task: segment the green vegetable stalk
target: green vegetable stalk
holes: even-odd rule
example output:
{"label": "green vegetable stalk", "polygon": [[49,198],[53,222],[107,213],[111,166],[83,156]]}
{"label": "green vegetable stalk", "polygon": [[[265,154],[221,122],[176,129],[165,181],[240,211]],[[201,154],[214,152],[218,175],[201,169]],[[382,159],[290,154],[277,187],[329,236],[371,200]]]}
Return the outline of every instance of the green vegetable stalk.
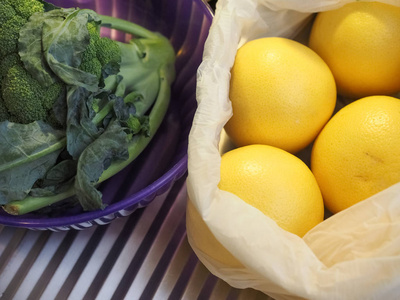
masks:
{"label": "green vegetable stalk", "polygon": [[[170,88],[175,76],[174,64],[175,54],[170,42],[163,36],[131,22],[112,17],[99,15],[92,10],[59,8],[40,0],[0,0],[0,39],[7,35],[8,41],[0,46],[1,63],[0,68],[0,203],[6,212],[17,215],[35,211],[71,197],[76,197],[84,210],[104,209],[101,192],[97,190],[98,184],[116,174],[134,160],[146,147],[160,126],[168,108],[170,97]],[[100,36],[100,27],[106,27],[124,32],[134,37],[128,42],[119,42]]]}

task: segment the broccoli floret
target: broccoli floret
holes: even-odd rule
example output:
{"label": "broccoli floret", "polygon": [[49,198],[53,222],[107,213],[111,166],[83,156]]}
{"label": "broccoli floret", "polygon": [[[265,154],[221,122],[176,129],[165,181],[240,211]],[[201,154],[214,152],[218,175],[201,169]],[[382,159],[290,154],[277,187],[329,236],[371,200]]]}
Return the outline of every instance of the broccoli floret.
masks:
{"label": "broccoli floret", "polygon": [[0,2],[0,24],[2,27],[4,23],[13,18],[16,14],[16,13],[13,7],[9,4],[4,2]]}
{"label": "broccoli floret", "polygon": [[89,39],[89,44],[84,52],[83,51],[81,66],[80,64],[80,69],[84,71],[94,75],[99,79],[100,79],[102,71],[102,66],[100,62],[97,57],[97,53],[98,51],[96,47],[96,43],[100,38],[98,30],[94,22],[89,22],[87,25],[90,41]]}
{"label": "broccoli floret", "polygon": [[64,87],[64,84],[58,82],[53,84],[49,87],[43,87],[23,68],[22,64],[17,64],[10,68],[7,74],[3,79],[2,84],[2,98],[4,106],[7,108],[10,115],[14,117],[14,122],[26,124],[38,120],[45,120],[54,103],[62,92]]}
{"label": "broccoli floret", "polygon": [[99,79],[101,78],[102,72],[102,66],[100,62],[97,58],[98,57],[92,57],[90,58],[86,56],[85,58],[85,55],[80,66],[80,69],[86,72],[94,75]]}
{"label": "broccoli floret", "polygon": [[118,63],[118,65],[121,61],[121,50],[117,43],[113,40],[106,37],[102,37],[97,41],[96,45],[97,49],[101,49],[103,50],[97,52],[97,57],[102,65],[106,65],[110,63]]}
{"label": "broccoli floret", "polygon": [[7,120],[11,119],[10,118],[10,115],[7,108],[4,103],[2,98],[0,96],[0,122]]}
{"label": "broccoli floret", "polygon": [[57,83],[45,88],[41,86],[37,80],[33,78],[23,66],[18,53],[18,45],[19,33],[22,27],[27,23],[30,16],[35,13],[44,11],[44,5],[41,1],[35,0],[0,0],[0,39],[2,42],[0,46],[0,55],[1,59],[0,66],[0,121],[8,120],[13,122],[24,123],[29,123],[36,120],[44,120],[51,109],[54,102],[62,93],[65,87],[63,83]]}
{"label": "broccoli floret", "polygon": [[6,76],[8,72],[9,69],[17,64],[21,63],[19,55],[16,53],[12,53],[5,56],[0,63],[0,80]]}
{"label": "broccoli floret", "polygon": [[17,51],[17,47],[18,43],[20,29],[25,25],[29,18],[33,13],[38,12],[44,11],[44,7],[43,3],[37,0],[2,0],[0,3],[0,39],[2,42],[0,48],[0,55],[3,56]]}
{"label": "broccoli floret", "polygon": [[44,4],[41,2],[37,0],[5,0],[5,2],[12,6],[15,10],[19,16],[20,16],[26,20],[34,13],[36,12],[40,12],[44,11]]}
{"label": "broccoli floret", "polygon": [[89,33],[90,37],[90,41],[93,43],[100,39],[99,27],[97,23],[93,21],[87,23],[87,29]]}
{"label": "broccoli floret", "polygon": [[80,64],[80,69],[84,71],[94,75],[99,79],[101,78],[102,70],[102,65],[98,59],[97,56],[98,49],[96,48],[96,44],[100,37],[99,30],[94,22],[88,22],[87,27],[89,34],[89,44],[84,52],[83,51],[81,66]]}
{"label": "broccoli floret", "polygon": [[45,115],[42,110],[38,99],[36,99],[39,94],[39,86],[34,81],[32,77],[28,75],[21,65],[16,65],[10,68],[8,73],[3,80],[2,85],[2,94],[4,103],[10,113],[14,115],[21,114],[21,123],[28,123],[37,120],[43,119]]}
{"label": "broccoli floret", "polygon": [[0,31],[0,38],[1,42],[0,51],[0,55],[3,56],[17,51],[17,49],[19,34],[20,29],[25,25],[26,21],[25,19],[17,15],[7,21],[1,26]]}
{"label": "broccoli floret", "polygon": [[87,27],[89,34],[90,39],[89,44],[83,54],[80,69],[84,71],[94,75],[99,79],[101,78],[103,69],[106,65],[110,63],[114,63],[119,64],[121,60],[121,53],[120,49],[118,45],[114,40],[104,37],[100,37],[99,25],[98,27],[94,22],[88,22]]}
{"label": "broccoli floret", "polygon": [[[29,72],[22,63],[18,51],[18,45],[19,33],[22,27],[27,23],[30,16],[34,13],[44,11],[44,7],[42,2],[37,0],[0,0],[0,38],[3,42],[0,46],[0,55],[1,59],[0,66],[0,120],[6,119],[10,121],[21,123],[28,123],[39,120],[45,120],[51,123],[57,118],[53,116],[52,108],[56,100],[65,96],[66,84],[60,81],[44,88]],[[81,69],[96,76],[99,80],[102,78],[104,67],[111,62],[119,63],[120,59],[120,53],[118,45],[111,39],[100,37],[100,26],[98,22],[88,22],[87,27],[89,35],[89,44],[82,56]]]}

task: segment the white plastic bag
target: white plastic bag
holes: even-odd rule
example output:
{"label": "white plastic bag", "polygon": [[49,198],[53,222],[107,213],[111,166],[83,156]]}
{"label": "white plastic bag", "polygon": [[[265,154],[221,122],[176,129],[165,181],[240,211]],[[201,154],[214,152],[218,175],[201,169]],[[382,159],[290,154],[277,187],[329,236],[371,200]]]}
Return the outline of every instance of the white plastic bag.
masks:
{"label": "white plastic bag", "polygon": [[[211,272],[237,288],[253,288],[261,291],[276,299],[397,299],[400,294],[400,184],[395,185],[382,192],[331,217],[312,229],[303,239],[282,229],[272,220],[234,195],[218,189],[220,162],[221,131],[233,112],[228,98],[230,73],[238,47],[252,39],[268,36],[282,36],[292,38],[309,21],[312,13],[337,8],[353,0],[218,0],[216,12],[205,47],[203,61],[198,71],[197,88],[198,106],[189,138],[189,175],[187,181],[188,195],[217,240],[243,264],[243,268],[228,268],[213,260],[196,248],[188,231],[189,242],[199,258]],[[380,1],[400,7],[399,0]]]}

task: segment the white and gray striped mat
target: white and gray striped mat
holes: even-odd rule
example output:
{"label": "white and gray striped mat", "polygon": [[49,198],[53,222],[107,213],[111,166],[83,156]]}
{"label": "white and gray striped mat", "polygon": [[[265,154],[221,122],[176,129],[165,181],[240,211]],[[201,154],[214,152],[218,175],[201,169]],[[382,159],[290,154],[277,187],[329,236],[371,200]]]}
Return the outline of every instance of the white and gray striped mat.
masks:
{"label": "white and gray striped mat", "polygon": [[0,299],[14,299],[18,300],[33,299],[170,299],[271,299],[255,290],[236,290],[211,274],[198,260],[187,241],[185,227],[186,190],[185,180],[181,178],[166,196],[154,200],[149,206],[138,210],[128,217],[118,219],[107,225],[97,226],[81,231],[74,230],[63,232],[37,231],[0,225]]}

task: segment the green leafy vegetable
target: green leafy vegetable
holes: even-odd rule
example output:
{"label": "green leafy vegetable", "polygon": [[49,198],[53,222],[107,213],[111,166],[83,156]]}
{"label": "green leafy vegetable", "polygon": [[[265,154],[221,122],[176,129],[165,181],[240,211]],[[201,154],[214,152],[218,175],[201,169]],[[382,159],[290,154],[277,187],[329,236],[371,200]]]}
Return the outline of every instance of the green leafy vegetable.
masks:
{"label": "green leafy vegetable", "polygon": [[[0,51],[2,61],[0,67],[0,203],[6,211],[12,214],[23,214],[38,210],[71,197],[78,200],[84,210],[103,209],[104,205],[98,184],[122,170],[144,150],[160,126],[169,105],[170,88],[175,76],[174,64],[175,54],[170,42],[163,36],[131,22],[112,17],[99,15],[92,10],[75,8],[63,9],[39,0],[22,0],[15,2],[8,0],[0,0],[1,25],[12,20],[23,20],[11,29],[10,41]],[[130,42],[119,42],[100,36],[100,27],[107,27],[133,35]]]}
{"label": "green leafy vegetable", "polygon": [[42,122],[36,122],[26,125],[11,123],[7,121],[0,123],[0,204],[6,204],[9,199],[21,200],[25,198],[36,181],[44,176],[47,172],[55,163],[60,153],[64,146],[64,142],[65,133],[54,129],[50,126]]}

